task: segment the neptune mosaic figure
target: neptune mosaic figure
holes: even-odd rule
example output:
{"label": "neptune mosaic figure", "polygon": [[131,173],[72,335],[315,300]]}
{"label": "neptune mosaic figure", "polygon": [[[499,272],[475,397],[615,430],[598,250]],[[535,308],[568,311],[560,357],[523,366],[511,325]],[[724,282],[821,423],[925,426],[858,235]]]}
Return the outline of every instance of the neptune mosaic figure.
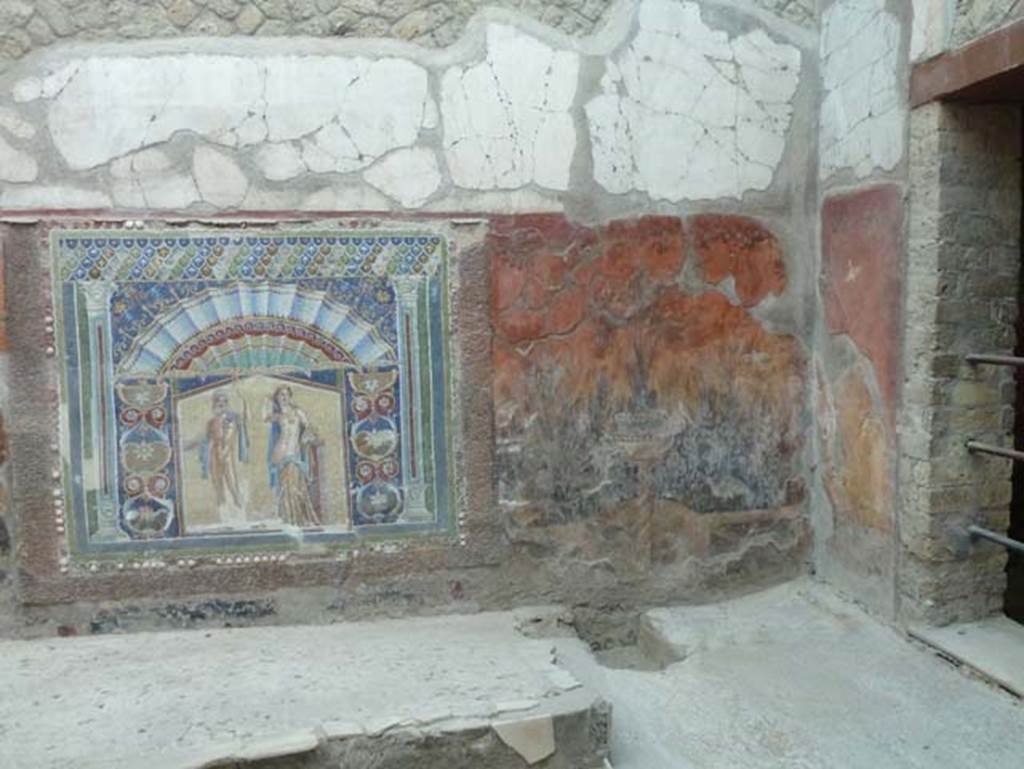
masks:
{"label": "neptune mosaic figure", "polygon": [[212,409],[213,415],[207,422],[205,435],[199,444],[199,457],[202,469],[202,477],[211,481],[214,488],[216,501],[219,509],[229,500],[237,510],[243,508],[243,503],[238,470],[238,462],[248,462],[249,446],[246,410],[244,406],[242,415],[231,409],[227,393],[220,391],[213,394]]}

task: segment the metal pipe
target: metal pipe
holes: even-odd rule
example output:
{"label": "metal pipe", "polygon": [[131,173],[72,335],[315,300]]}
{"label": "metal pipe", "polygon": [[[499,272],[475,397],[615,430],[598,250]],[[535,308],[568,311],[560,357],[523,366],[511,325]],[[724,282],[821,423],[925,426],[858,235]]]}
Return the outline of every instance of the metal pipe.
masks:
{"label": "metal pipe", "polygon": [[1024,543],[976,525],[969,525],[966,530],[972,539],[984,539],[1001,545],[1009,549],[1019,552],[1024,553]]}
{"label": "metal pipe", "polygon": [[977,453],[989,454],[1024,462],[1024,451],[1020,451],[982,443],[974,441],[969,441],[965,444],[969,452]]}
{"label": "metal pipe", "polygon": [[1024,367],[1024,357],[993,354],[970,354],[966,356],[967,362],[971,364],[987,364],[1011,366]]}

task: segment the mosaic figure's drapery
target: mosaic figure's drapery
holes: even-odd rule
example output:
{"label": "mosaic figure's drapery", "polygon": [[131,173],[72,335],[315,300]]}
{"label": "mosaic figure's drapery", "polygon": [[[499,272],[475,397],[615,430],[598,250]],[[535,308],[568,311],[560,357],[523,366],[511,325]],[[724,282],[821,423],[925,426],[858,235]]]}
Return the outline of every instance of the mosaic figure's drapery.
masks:
{"label": "mosaic figure's drapery", "polygon": [[69,534],[71,553],[93,557],[142,551],[294,546],[296,541],[351,543],[366,534],[414,535],[448,529],[453,518],[448,499],[446,241],[434,234],[227,230],[156,232],[65,230],[51,234],[62,375],[62,431],[73,514]]}

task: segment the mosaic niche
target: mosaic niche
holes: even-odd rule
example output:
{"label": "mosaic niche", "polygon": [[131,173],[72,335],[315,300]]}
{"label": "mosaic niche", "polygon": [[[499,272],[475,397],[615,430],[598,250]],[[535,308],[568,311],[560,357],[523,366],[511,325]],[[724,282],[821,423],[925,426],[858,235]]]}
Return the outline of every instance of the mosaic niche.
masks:
{"label": "mosaic niche", "polygon": [[71,553],[124,555],[136,551],[294,546],[297,541],[342,544],[367,535],[413,536],[448,530],[452,521],[448,479],[446,241],[436,234],[226,230],[159,232],[64,230],[51,233],[62,379],[63,446],[69,472]]}

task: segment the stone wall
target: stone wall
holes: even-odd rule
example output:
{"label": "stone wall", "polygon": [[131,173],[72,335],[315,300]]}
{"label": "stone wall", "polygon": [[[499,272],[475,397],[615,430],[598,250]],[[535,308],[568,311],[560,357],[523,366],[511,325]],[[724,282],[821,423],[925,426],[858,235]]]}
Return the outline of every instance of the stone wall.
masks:
{"label": "stone wall", "polygon": [[926,104],[912,112],[910,234],[907,274],[907,364],[904,411],[900,426],[902,496],[900,590],[906,619],[939,622],[970,620],[1000,611],[1003,602],[1005,550],[982,545],[967,550],[956,531],[973,522],[1001,532],[1008,528],[1011,468],[1009,460],[969,454],[963,445],[968,438],[993,445],[1012,446],[1014,387],[1012,371],[1004,367],[973,366],[964,361],[967,353],[1014,353],[1020,261],[1021,191],[1021,115],[1019,107]]}
{"label": "stone wall", "polygon": [[[809,179],[816,119],[816,38],[809,3],[642,0],[608,8],[599,31],[573,38],[507,8],[477,15],[450,49],[439,51],[401,41],[312,39],[92,42],[35,51],[0,76],[0,208],[6,221],[6,274],[12,288],[12,363],[19,407],[11,414],[18,597],[42,606],[20,608],[10,632],[83,632],[209,622],[325,620],[368,613],[458,610],[551,600],[600,603],[687,600],[792,576],[805,569],[813,450],[809,436],[815,269]],[[106,470],[85,451],[79,480],[68,426],[78,407],[68,398],[67,331],[86,317],[103,336],[105,311],[145,314],[145,297],[121,287],[137,266],[161,312],[175,310],[169,294],[187,280],[252,280],[318,248],[338,270],[367,257],[357,248],[342,258],[315,238],[381,233],[373,248],[389,249],[409,233],[446,243],[451,265],[451,449],[455,505],[444,529],[424,538],[375,537],[355,528],[291,534],[270,550],[237,543],[176,556],[145,537],[174,539],[182,533],[159,506],[125,508],[123,521],[101,504],[84,525],[97,546],[83,551],[74,499],[82,489],[101,496]],[[118,436],[138,428],[152,444],[177,441],[153,382],[136,393],[146,403],[133,411],[118,393]],[[163,466],[117,488],[132,499],[165,488]],[[94,290],[65,284],[109,279],[119,298],[107,307]],[[247,296],[253,290],[217,284],[199,289]],[[378,302],[402,293],[400,282],[380,288]],[[52,229],[79,246],[45,244]],[[299,281],[297,293],[335,289]],[[82,312],[53,317],[66,300]],[[240,256],[218,263],[220,246]],[[239,411],[245,384],[229,401]]]}
{"label": "stone wall", "polygon": [[951,46],[957,47],[1015,21],[1024,18],[1024,0],[958,0],[952,29]]}
{"label": "stone wall", "polygon": [[[480,0],[391,0],[381,3],[364,0],[118,0],[4,0],[0,5],[0,72],[31,51],[64,40],[128,40],[166,37],[287,36],[374,38],[396,38],[431,47],[443,47],[456,42],[473,14],[484,5],[514,9],[570,35],[585,35],[596,30],[612,0],[559,0],[553,3],[536,0],[501,0],[485,3]],[[813,26],[815,22],[814,0],[752,0],[754,4],[798,25]]]}
{"label": "stone wall", "polygon": [[1024,18],[1024,3],[1020,0],[920,0],[913,0],[913,12],[911,59],[916,62],[930,58],[947,51],[961,47],[1000,28]]}

